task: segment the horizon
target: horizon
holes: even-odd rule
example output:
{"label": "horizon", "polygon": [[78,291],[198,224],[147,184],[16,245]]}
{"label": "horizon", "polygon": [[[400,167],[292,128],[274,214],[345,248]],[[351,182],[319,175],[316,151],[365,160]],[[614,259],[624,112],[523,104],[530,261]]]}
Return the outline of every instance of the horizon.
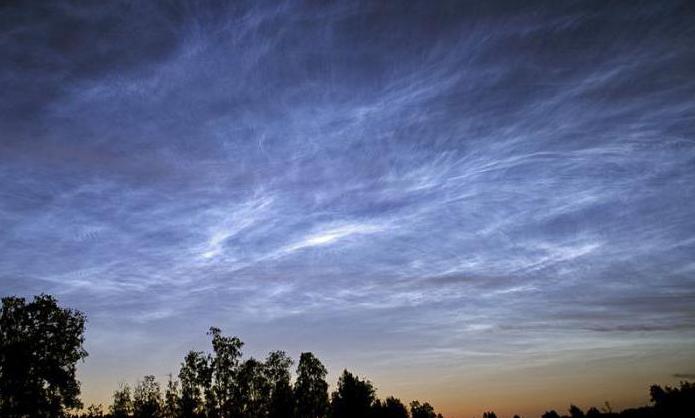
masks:
{"label": "horizon", "polygon": [[538,416],[547,410],[565,411],[571,402],[585,409],[608,402],[617,409],[647,404],[650,384],[671,385],[695,377],[695,58],[695,6],[684,1],[642,2],[453,2],[429,3],[309,2],[119,1],[97,4],[58,2],[8,2],[0,6],[0,269],[0,296],[49,294],[87,315],[86,361],[78,366],[83,402],[108,404],[117,385],[153,374],[161,381],[176,371],[188,350],[210,350],[206,329],[212,325],[245,341],[245,357],[263,358],[270,350],[283,349],[296,360],[302,351],[313,351],[327,366],[332,390],[343,368],[374,382],[380,396],[427,401],[448,418],[468,418],[493,409],[500,416]]}

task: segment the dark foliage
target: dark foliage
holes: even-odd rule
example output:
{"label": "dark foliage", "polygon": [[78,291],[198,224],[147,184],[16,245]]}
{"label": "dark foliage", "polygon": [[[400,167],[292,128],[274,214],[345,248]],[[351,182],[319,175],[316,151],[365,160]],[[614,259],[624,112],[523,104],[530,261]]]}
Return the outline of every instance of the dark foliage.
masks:
{"label": "dark foliage", "polygon": [[85,323],[85,316],[80,312],[59,307],[53,297],[46,295],[39,295],[31,302],[27,303],[24,298],[11,297],[3,298],[0,310],[0,416],[7,418],[22,417],[61,417],[67,408],[77,408],[82,406],[79,399],[80,387],[76,377],[76,364],[88,355],[83,348]]}
{"label": "dark foliage", "polygon": [[410,403],[411,415],[412,418],[441,418],[441,414],[437,414],[434,409],[430,404],[426,402],[421,404],[419,401],[414,401]]}
{"label": "dark foliage", "polygon": [[301,353],[297,371],[297,378],[294,391],[296,406],[296,418],[322,418],[327,416],[328,412],[328,384],[325,379],[327,371],[321,362],[310,352]]}
{"label": "dark foliage", "polygon": [[389,397],[384,401],[376,400],[374,410],[374,416],[378,418],[408,418],[409,414],[407,409],[405,405],[398,399],[393,397]]}
{"label": "dark foliage", "polygon": [[[91,405],[80,413],[69,416],[65,410],[80,408],[79,385],[75,377],[75,364],[88,354],[82,349],[85,317],[79,312],[59,307],[52,297],[41,294],[28,304],[23,298],[3,297],[0,318],[0,417],[15,418],[35,417],[114,418],[442,418],[428,402],[411,401],[409,411],[399,399],[389,397],[382,401],[377,398],[372,383],[344,370],[329,401],[326,367],[310,352],[300,354],[294,386],[290,370],[294,362],[282,351],[271,352],[263,362],[252,358],[242,360],[243,342],[236,337],[227,337],[217,328],[211,328],[208,334],[212,337],[212,353],[190,351],[183,359],[177,381],[170,374],[164,393],[153,375],[146,376],[133,387],[123,384],[113,395],[113,401],[105,416],[102,405]],[[562,416],[553,410],[545,412],[541,418],[695,418],[695,384],[682,381],[679,387],[659,386],[650,387],[651,405],[614,413],[607,402],[602,410],[592,406],[585,412],[576,405],[570,405],[567,415]],[[494,411],[483,412],[482,418],[498,418]]]}
{"label": "dark foliage", "polygon": [[374,389],[371,383],[365,380],[361,380],[356,376],[345,370],[338,381],[337,390],[332,394],[331,403],[331,417],[336,418],[369,417],[374,409],[376,398]]}

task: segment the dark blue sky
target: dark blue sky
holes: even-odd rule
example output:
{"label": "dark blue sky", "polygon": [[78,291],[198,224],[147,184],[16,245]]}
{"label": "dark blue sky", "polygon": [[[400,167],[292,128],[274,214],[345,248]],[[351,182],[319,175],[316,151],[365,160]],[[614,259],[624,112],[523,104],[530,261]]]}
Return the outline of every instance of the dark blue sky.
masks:
{"label": "dark blue sky", "polygon": [[9,1],[0,8],[0,293],[27,295],[47,292],[88,313],[88,359],[82,370],[84,398],[104,401],[118,382],[144,375],[174,372],[187,349],[206,347],[205,329],[212,324],[247,341],[249,355],[277,348],[314,351],[336,372],[344,366],[369,376],[386,394],[427,398],[454,417],[513,404],[527,411],[565,407],[566,402],[642,401],[649,383],[670,383],[674,374],[695,374],[695,8],[687,2],[393,2],[277,3],[255,2],[53,2]]}

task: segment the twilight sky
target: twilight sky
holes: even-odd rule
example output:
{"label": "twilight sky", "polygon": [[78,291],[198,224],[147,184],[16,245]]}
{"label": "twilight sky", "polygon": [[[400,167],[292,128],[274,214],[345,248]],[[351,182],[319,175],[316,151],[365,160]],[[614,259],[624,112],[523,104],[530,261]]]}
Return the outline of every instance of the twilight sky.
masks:
{"label": "twilight sky", "polygon": [[91,355],[80,369],[84,401],[106,402],[119,382],[176,371],[187,349],[208,349],[207,327],[215,325],[247,342],[246,354],[260,356],[273,349],[315,352],[331,370],[331,384],[344,366],[373,380],[382,396],[428,400],[450,417],[467,417],[493,407],[501,415],[566,409],[571,400],[584,408],[607,400],[618,407],[645,403],[650,383],[669,384],[695,373],[695,7],[687,2],[421,2],[283,2],[108,2],[86,3],[11,1],[0,7],[0,295],[49,293],[88,314],[87,349]]}

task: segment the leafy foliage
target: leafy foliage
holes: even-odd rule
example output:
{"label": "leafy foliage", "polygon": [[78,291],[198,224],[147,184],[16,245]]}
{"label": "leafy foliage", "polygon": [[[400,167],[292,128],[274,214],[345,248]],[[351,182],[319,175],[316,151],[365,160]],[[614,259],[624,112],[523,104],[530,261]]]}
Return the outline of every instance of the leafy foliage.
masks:
{"label": "leafy foliage", "polygon": [[82,407],[79,397],[80,385],[76,378],[76,364],[87,356],[87,352],[83,349],[85,324],[85,317],[81,312],[59,307],[55,299],[47,295],[39,295],[28,304],[24,298],[12,297],[3,298],[0,310],[0,416],[8,418],[21,417],[59,417],[64,415],[66,409]]}
{"label": "leafy foliage", "polygon": [[162,402],[161,390],[159,384],[155,381],[155,377],[151,375],[148,375],[135,386],[133,398],[133,415],[137,418],[160,418]]}

